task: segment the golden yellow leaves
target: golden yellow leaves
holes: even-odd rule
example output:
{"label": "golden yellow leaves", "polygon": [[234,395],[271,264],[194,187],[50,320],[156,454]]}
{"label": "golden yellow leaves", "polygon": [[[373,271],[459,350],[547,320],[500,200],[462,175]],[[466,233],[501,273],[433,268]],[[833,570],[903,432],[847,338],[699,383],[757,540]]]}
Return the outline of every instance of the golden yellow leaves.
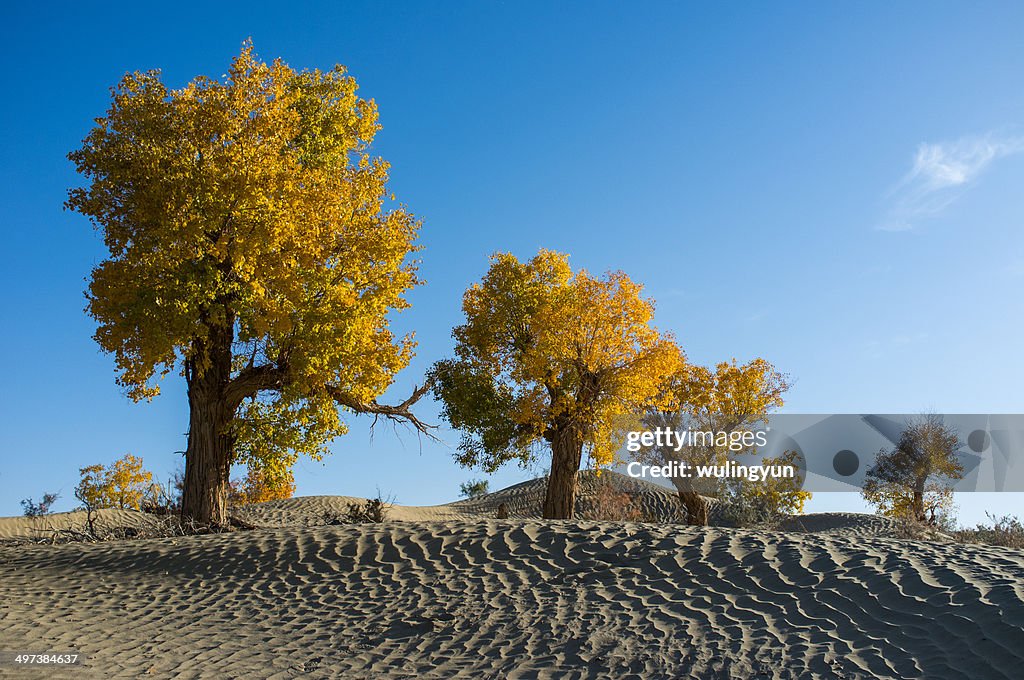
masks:
{"label": "golden yellow leaves", "polygon": [[669,386],[668,403],[672,408],[683,410],[707,424],[712,418],[741,422],[755,422],[771,411],[783,405],[783,395],[790,387],[789,378],[774,369],[771,363],[761,358],[757,358],[740,366],[735,359],[717,364],[714,371],[702,366],[686,365],[674,376]]}
{"label": "golden yellow leaves", "polygon": [[785,514],[803,514],[806,501],[810,499],[812,494],[803,489],[805,470],[800,464],[800,455],[794,451],[787,451],[776,457],[764,457],[759,464],[766,466],[791,467],[801,472],[791,477],[769,477],[757,483],[748,484],[745,489],[750,498],[757,499],[762,507],[770,508],[775,512]]}
{"label": "golden yellow leaves", "polygon": [[[116,355],[121,382],[135,398],[152,398],[160,389],[151,379],[192,357],[194,347],[211,323],[236,325],[240,342],[260,341],[278,347],[289,346],[304,380],[320,383],[337,376],[371,397],[380,394],[410,358],[411,340],[396,342],[387,329],[387,312],[408,306],[402,294],[417,283],[412,253],[420,222],[401,207],[384,212],[388,164],[366,152],[379,127],[375,103],[358,98],[356,81],[342,68],[297,72],[282,62],[263,63],[247,42],[222,81],[200,76],[178,90],[167,89],[157,72],[128,74],[114,90],[111,107],[70,158],[90,183],[70,191],[67,206],[89,217],[103,232],[111,257],[95,269],[88,293],[90,314],[100,323],[95,338],[102,348]],[[343,365],[347,375],[333,376]]]}
{"label": "golden yellow leaves", "polygon": [[291,467],[275,472],[259,467],[251,467],[243,479],[232,481],[229,486],[228,497],[228,503],[237,506],[291,498],[295,492],[294,476]]}
{"label": "golden yellow leaves", "polygon": [[609,463],[622,437],[617,425],[624,414],[640,412],[659,398],[664,382],[678,371],[684,360],[672,337],[651,327],[653,304],[641,296],[641,287],[619,271],[597,278],[584,271],[572,272],[566,255],[542,249],[533,259],[523,263],[507,252],[495,255],[483,280],[465,293],[463,306],[467,322],[455,330],[458,358],[489,373],[492,380],[507,386],[515,393],[504,416],[514,421],[518,434],[542,438],[554,428],[569,423],[578,428],[593,459],[600,464]]}
{"label": "golden yellow leaves", "polygon": [[262,457],[274,472],[292,463],[295,452],[321,455],[326,440],[345,431],[334,402],[325,394],[328,383],[356,403],[372,403],[412,358],[413,338],[395,338],[389,329],[389,313],[409,306],[403,294],[418,283],[415,262],[410,260],[421,223],[402,206],[385,210],[389,164],[369,155],[368,148],[380,127],[375,103],[358,97],[356,81],[342,68],[297,72],[281,61],[261,62],[248,41],[221,80],[199,76],[180,89],[168,89],[157,72],[128,74],[113,91],[110,107],[70,158],[88,183],[69,192],[67,207],[89,217],[102,232],[111,256],[95,268],[88,290],[88,313],[97,320],[96,342],[116,357],[120,382],[134,399],[151,398],[160,392],[155,377],[188,365],[194,377],[210,369],[212,339],[230,344],[232,375],[253,364],[288,369],[275,388],[244,407],[234,430],[237,456],[250,462]]}
{"label": "golden yellow leaves", "polygon": [[152,474],[142,468],[143,462],[141,458],[128,454],[106,468],[99,464],[88,466],[80,469],[81,480],[75,490],[75,495],[87,508],[96,509],[107,508],[130,509],[140,509],[144,500],[152,491]]}

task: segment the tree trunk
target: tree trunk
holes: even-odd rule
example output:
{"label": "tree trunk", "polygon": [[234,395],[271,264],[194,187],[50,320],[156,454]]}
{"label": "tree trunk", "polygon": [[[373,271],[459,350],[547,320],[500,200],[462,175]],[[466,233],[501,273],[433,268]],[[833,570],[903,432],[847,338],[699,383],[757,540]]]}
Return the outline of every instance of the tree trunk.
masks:
{"label": "tree trunk", "polygon": [[679,490],[679,497],[687,512],[687,523],[691,526],[706,526],[708,523],[708,503],[700,494],[694,491],[687,491]]}
{"label": "tree trunk", "polygon": [[926,522],[927,520],[924,505],[924,492],[915,489],[912,497],[912,512],[914,516],[914,519],[920,522]]}
{"label": "tree trunk", "polygon": [[210,336],[209,365],[199,374],[193,361],[186,366],[190,415],[184,486],[181,507],[181,516],[203,525],[224,527],[228,522],[226,505],[230,468],[233,457],[234,440],[230,430],[235,413],[226,396],[226,389],[231,377],[231,329],[217,331],[211,330]]}
{"label": "tree trunk", "polygon": [[924,505],[924,498],[926,485],[930,470],[919,473],[914,481],[914,487],[912,491],[912,502],[911,511],[915,520],[919,522],[926,522],[927,518]]}
{"label": "tree trunk", "polygon": [[582,457],[582,440],[575,427],[571,426],[556,431],[551,439],[552,459],[547,491],[543,509],[543,519],[573,519],[577,486],[577,477]]}

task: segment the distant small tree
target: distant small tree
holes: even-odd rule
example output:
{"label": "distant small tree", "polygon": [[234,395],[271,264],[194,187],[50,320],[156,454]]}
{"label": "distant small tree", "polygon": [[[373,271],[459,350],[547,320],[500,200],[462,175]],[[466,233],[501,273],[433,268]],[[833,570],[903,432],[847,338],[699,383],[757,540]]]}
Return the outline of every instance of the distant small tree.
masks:
{"label": "distant small tree", "polygon": [[[721,362],[713,369],[696,365],[683,365],[665,388],[667,409],[649,410],[643,417],[644,427],[717,434],[748,430],[766,422],[768,415],[784,403],[783,397],[791,381],[764,358],[756,358],[744,364]],[[702,526],[708,523],[709,506],[706,497],[721,497],[726,501],[782,511],[797,508],[801,510],[810,493],[802,490],[802,478],[770,479],[754,483],[743,480],[730,484],[718,479],[673,476],[672,481],[686,510],[689,524]],[[734,450],[728,445],[723,446],[717,435],[696,440],[695,444],[681,447],[650,447],[638,453],[640,458],[658,465],[681,462],[691,465],[721,465],[740,455],[753,453],[752,446]],[[790,457],[776,464],[795,464],[795,458]]]}
{"label": "distant small tree", "polygon": [[880,450],[873,467],[868,470],[862,492],[863,497],[881,514],[936,526],[948,524],[953,505],[952,484],[963,477],[964,469],[956,454],[961,445],[957,431],[944,423],[941,415],[927,414],[907,424],[895,448]]}
{"label": "distant small tree", "polygon": [[723,484],[718,499],[723,502],[722,518],[737,526],[774,526],[789,516],[803,513],[806,501],[811,498],[811,493],[803,489],[804,476],[800,471],[802,467],[800,453],[790,450],[774,458],[764,457],[758,464],[773,467],[793,467],[798,473],[791,477],[770,477],[754,482],[742,478],[730,479]]}
{"label": "distant small tree", "polygon": [[80,468],[81,479],[75,490],[75,495],[87,510],[93,510],[105,508],[132,509],[140,509],[153,485],[152,473],[144,470],[142,458],[128,454],[106,467],[100,464]]}
{"label": "distant small tree", "polygon": [[291,468],[279,468],[270,470],[258,467],[250,467],[244,479],[231,481],[229,489],[229,504],[237,506],[290,498],[294,495],[295,489],[294,476]]}
{"label": "distant small tree", "polygon": [[465,498],[476,499],[489,493],[489,481],[481,479],[466,481],[460,485],[460,495]]}
{"label": "distant small tree", "polygon": [[24,516],[29,517],[41,517],[51,512],[51,506],[59,499],[59,494],[55,493],[44,493],[41,499],[38,503],[31,498],[24,499],[20,502],[23,509]]}

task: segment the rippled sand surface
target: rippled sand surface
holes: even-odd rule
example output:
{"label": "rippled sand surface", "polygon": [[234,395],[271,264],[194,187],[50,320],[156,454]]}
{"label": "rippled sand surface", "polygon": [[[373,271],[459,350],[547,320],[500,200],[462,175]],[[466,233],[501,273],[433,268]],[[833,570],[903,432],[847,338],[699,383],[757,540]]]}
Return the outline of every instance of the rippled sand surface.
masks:
{"label": "rippled sand surface", "polygon": [[809,515],[797,533],[687,527],[683,525],[484,518],[463,503],[415,511],[379,525],[302,526],[335,497],[313,497],[253,508],[266,524],[257,530],[182,538],[0,548],[0,650],[77,650],[88,657],[86,666],[61,673],[0,670],[9,677],[408,678],[958,678],[1021,678],[1024,667],[1024,551],[886,538],[886,525],[859,515]]}

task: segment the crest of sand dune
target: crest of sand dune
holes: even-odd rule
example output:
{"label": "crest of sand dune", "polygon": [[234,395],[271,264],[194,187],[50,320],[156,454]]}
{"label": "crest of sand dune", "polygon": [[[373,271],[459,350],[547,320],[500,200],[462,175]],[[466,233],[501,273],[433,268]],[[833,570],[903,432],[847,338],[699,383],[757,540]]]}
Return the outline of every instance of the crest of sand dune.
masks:
{"label": "crest of sand dune", "polygon": [[[481,497],[433,506],[411,506],[391,504],[386,515],[390,521],[424,521],[490,519],[497,518],[502,506],[510,519],[539,519],[546,488],[546,478],[529,480]],[[576,514],[586,517],[601,483],[628,496],[634,508],[648,521],[677,523],[685,521],[685,512],[675,492],[665,487],[606,470],[599,477],[591,472],[581,473]],[[305,496],[235,508],[232,515],[260,527],[304,527],[337,523],[351,504],[362,505],[368,498],[347,496]],[[851,535],[898,536],[896,522],[884,517],[854,513],[820,513],[795,517],[783,523],[781,530],[802,532],[825,532]],[[44,538],[50,530],[80,528],[84,526],[86,515],[80,511],[48,515],[44,518],[0,518],[0,539]],[[156,526],[158,520],[151,515],[129,510],[99,510],[96,515],[100,528],[128,527],[142,530]],[[711,503],[711,525],[719,524],[719,509],[712,498]]]}
{"label": "crest of sand dune", "polygon": [[[887,522],[866,516],[834,514],[802,516],[803,526],[780,532],[687,527],[677,524],[537,520],[530,509],[542,484],[527,482],[477,500],[424,508],[394,507],[389,521],[380,524],[307,526],[326,510],[345,510],[346,497],[297,498],[250,507],[247,517],[262,528],[216,535],[58,545],[6,545],[0,549],[0,636],[3,649],[79,651],[87,663],[67,677],[176,677],[245,678],[342,677],[591,678],[1018,677],[1024,664],[1024,551],[886,538]],[[635,486],[648,510],[672,511],[670,492]],[[25,519],[0,519],[3,535],[19,534]],[[503,502],[511,518],[489,519]],[[134,522],[132,512],[107,519]]]}

